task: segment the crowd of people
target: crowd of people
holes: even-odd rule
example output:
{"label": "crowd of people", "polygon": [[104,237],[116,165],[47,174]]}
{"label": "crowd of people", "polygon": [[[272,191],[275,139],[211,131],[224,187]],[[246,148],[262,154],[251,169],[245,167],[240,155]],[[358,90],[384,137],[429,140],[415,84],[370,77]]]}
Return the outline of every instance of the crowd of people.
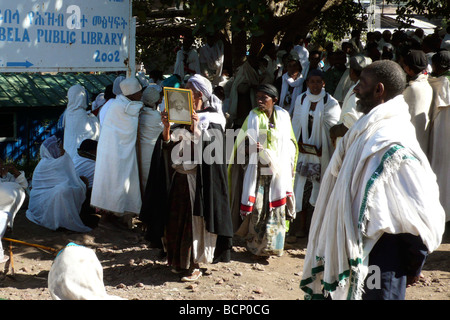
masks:
{"label": "crowd of people", "polygon": [[[172,74],[164,78],[155,70],[149,78],[142,74],[127,78],[120,76],[90,103],[85,88],[77,84],[68,90],[68,104],[58,123],[59,132],[42,142],[39,161],[29,187],[23,173],[1,163],[0,232],[12,223],[25,198],[25,189],[30,189],[27,219],[52,230],[60,228],[87,233],[104,219],[132,228],[134,218],[146,225],[145,237],[153,246],[162,250],[172,271],[181,275],[182,281],[197,281],[202,275],[201,264],[230,261],[234,237],[243,239],[249,252],[258,257],[281,256],[286,242],[296,242],[299,238],[308,237],[307,252],[300,286],[307,298],[352,299],[404,299],[406,286],[417,281],[427,256],[440,245],[446,222],[450,220],[449,172],[447,158],[450,152],[447,143],[450,100],[450,27],[446,34],[443,38],[438,34],[424,35],[423,30],[368,32],[364,44],[359,31],[352,32],[350,40],[342,42],[338,49],[333,42],[321,47],[300,36],[278,48],[273,44],[263,46],[257,56],[249,55],[239,67],[231,72],[224,67],[224,47],[221,41],[211,35],[197,51],[192,37],[186,37],[177,55]],[[171,124],[165,105],[163,90],[167,88],[191,89],[193,110],[190,124]],[[367,280],[372,264],[381,270],[381,286],[373,288]],[[198,159],[192,150],[208,151],[214,148],[214,161],[204,157]],[[228,129],[234,129],[232,153],[228,155],[225,141],[230,138]]]}

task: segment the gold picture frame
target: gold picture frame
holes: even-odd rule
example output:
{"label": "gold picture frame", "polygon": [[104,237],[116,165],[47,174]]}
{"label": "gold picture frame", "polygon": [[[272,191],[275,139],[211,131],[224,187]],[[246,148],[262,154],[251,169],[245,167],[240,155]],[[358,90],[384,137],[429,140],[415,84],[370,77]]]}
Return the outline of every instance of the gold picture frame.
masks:
{"label": "gold picture frame", "polygon": [[183,124],[192,124],[193,103],[192,92],[191,90],[187,89],[165,87],[164,91],[165,109],[168,115],[169,122]]}

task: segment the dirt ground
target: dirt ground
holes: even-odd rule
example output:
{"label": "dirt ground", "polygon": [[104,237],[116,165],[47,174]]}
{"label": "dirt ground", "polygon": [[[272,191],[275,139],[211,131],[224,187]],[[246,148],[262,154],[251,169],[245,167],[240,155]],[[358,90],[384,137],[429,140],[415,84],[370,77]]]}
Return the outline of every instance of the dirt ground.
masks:
{"label": "dirt ground", "polygon": [[[16,217],[13,231],[8,230],[4,237],[41,245],[59,250],[71,241],[94,249],[104,269],[104,283],[108,293],[129,300],[303,300],[303,293],[299,288],[306,249],[306,239],[301,239],[297,243],[286,245],[286,251],[282,257],[273,257],[264,263],[253,258],[242,244],[236,243],[232,250],[232,262],[204,265],[204,276],[194,283],[181,282],[179,276],[171,272],[159,250],[150,248],[139,227],[132,230],[127,230],[109,222],[103,222],[91,232],[83,234],[66,231],[52,231],[35,225],[26,218],[25,212],[21,210]],[[11,300],[51,300],[47,284],[47,277],[54,258],[54,254],[27,245],[12,243],[12,263],[0,265],[0,299]],[[407,289],[407,300],[450,300],[450,236],[448,230],[441,246],[429,256],[423,271],[425,279]],[[9,255],[10,241],[3,241],[4,253]]]}

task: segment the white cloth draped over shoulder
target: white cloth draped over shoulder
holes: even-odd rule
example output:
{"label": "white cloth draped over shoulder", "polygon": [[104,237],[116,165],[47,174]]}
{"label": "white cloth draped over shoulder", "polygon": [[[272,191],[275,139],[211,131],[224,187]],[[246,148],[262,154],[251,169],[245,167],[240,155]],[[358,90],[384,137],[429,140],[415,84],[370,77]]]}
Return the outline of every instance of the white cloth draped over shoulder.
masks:
{"label": "white cloth draped over shoulder", "polygon": [[439,202],[439,193],[435,175],[432,171],[426,156],[421,149],[415,136],[407,105],[401,94],[385,103],[378,106],[357,121],[339,143],[324,176],[312,220],[302,278],[300,285],[307,299],[322,297],[330,294],[334,300],[345,299],[360,299],[369,264],[368,257],[371,250],[383,233],[397,234],[408,233],[421,237],[429,252],[434,251],[440,244],[444,230],[444,212]]}
{"label": "white cloth draped over shoulder", "polygon": [[[239,165],[245,156],[245,138],[248,136],[251,144],[258,142],[264,145],[264,150],[258,153],[254,152],[249,157],[244,176],[240,204],[241,215],[246,215],[252,212],[254,203],[256,198],[256,191],[258,171],[261,161],[268,165],[264,172],[271,173],[272,177],[270,185],[269,203],[271,208],[279,207],[287,205],[286,216],[294,216],[295,199],[293,196],[293,185],[297,154],[297,146],[295,142],[289,115],[287,111],[278,106],[274,106],[273,114],[274,122],[274,127],[272,130],[268,118],[265,113],[256,108],[251,111],[240,131],[237,137],[234,149],[230,159],[229,175],[230,174],[232,165]],[[268,136],[264,142],[264,135]]]}
{"label": "white cloth draped over shoulder", "polygon": [[8,172],[5,177],[0,177],[0,210],[8,214],[8,226],[13,229],[13,224],[15,216],[22,206],[26,196],[25,190],[28,186],[28,182],[23,171],[20,171],[20,175],[16,178],[12,174]]}
{"label": "white cloth draped over shoulder", "polygon": [[33,175],[28,209],[26,215],[29,220],[48,229],[55,230],[61,227],[72,231],[81,232],[88,232],[92,229],[84,225],[80,217],[80,213],[82,205],[86,197],[86,185],[80,178],[76,172],[72,160],[66,152],[61,156],[55,157],[43,143],[40,148],[40,153],[41,159],[34,171]]}
{"label": "white cloth draped over shoulder", "polygon": [[159,110],[144,106],[139,116],[139,122],[137,142],[137,152],[139,168],[141,194],[144,194],[146,186],[151,163],[152,156],[155,144],[163,128],[161,124],[161,114]]}
{"label": "white cloth draped over shoulder", "polygon": [[90,159],[83,157],[78,154],[76,154],[73,159],[75,170],[80,177],[83,176],[87,178],[89,183],[88,188],[92,188],[93,181],[95,172],[95,160]]}
{"label": "white cloth draped over shoulder", "polygon": [[81,143],[86,139],[98,140],[100,132],[100,126],[98,118],[93,114],[87,112],[88,103],[87,100],[87,94],[85,88],[80,85],[74,85],[68,91],[68,104],[64,116],[64,148],[71,158],[73,159],[77,153],[77,149]]}
{"label": "white cloth draped over shoulder", "polygon": [[[309,200],[311,205],[315,205],[316,200],[320,185],[320,180],[326,169],[331,158],[334,148],[331,141],[330,134],[330,128],[337,123],[341,113],[340,107],[337,101],[323,89],[319,95],[312,95],[308,88],[307,91],[298,97],[295,103],[292,120],[292,125],[296,141],[307,144],[314,145],[323,151],[321,157],[311,154],[299,153],[298,157],[295,184],[296,210],[299,213],[303,208],[302,203],[305,184],[308,176],[312,178],[313,184],[313,191]],[[309,133],[308,124],[310,115],[314,117],[311,133]],[[316,102],[317,104],[314,111],[310,111],[311,102]]]}
{"label": "white cloth draped over shoulder", "polygon": [[128,213],[139,214],[141,206],[141,196],[139,178],[139,172],[137,160],[136,145],[139,117],[139,114],[144,104],[139,101],[131,101],[123,95],[119,95],[110,106],[103,123],[100,138],[98,143],[95,170],[91,200],[91,206],[112,212],[119,216],[122,216]]}
{"label": "white cloth draped over shoulder", "polygon": [[[0,239],[3,238],[4,235],[6,231],[9,219],[9,217],[8,213],[2,210],[0,210]],[[8,261],[9,258],[8,257],[4,255],[4,249],[3,251],[2,241],[0,241],[0,264],[4,262]]]}
{"label": "white cloth draped over shoulder", "polygon": [[221,79],[222,69],[223,71],[224,55],[224,46],[222,41],[216,41],[211,47],[208,43],[199,49],[199,60],[203,75],[206,76],[205,69],[208,74],[207,78],[211,81],[213,85],[217,85]]}
{"label": "white cloth draped over shoulder", "polygon": [[[287,72],[282,75],[282,86],[280,94],[279,107],[283,108],[289,112],[291,115],[295,107],[295,103],[296,99],[303,91],[303,86],[304,80],[303,75],[300,74],[298,78],[296,79],[291,78]],[[291,87],[293,89],[291,96],[290,104],[285,104],[286,97]]]}
{"label": "white cloth draped over shoulder", "polygon": [[180,76],[182,81],[184,80],[186,74],[185,65],[185,61],[187,69],[188,68],[193,72],[200,74],[201,72],[199,57],[198,52],[193,47],[186,52],[183,48],[177,52],[176,59],[174,67],[174,72],[172,73]]}
{"label": "white cloth draped over shoulder", "polygon": [[235,120],[237,115],[238,99],[238,93],[249,92],[252,106],[252,108],[256,107],[256,102],[255,93],[251,86],[259,85],[259,78],[258,74],[248,61],[245,61],[237,70],[233,80],[230,92],[228,113],[230,114],[231,119]]}
{"label": "white cloth draped over shoulder", "polygon": [[429,77],[429,81],[433,89],[433,99],[431,116],[430,135],[430,141],[428,153],[431,165],[437,177],[440,191],[440,199],[446,213],[446,221],[450,221],[450,172],[449,168],[450,144],[448,140],[450,136],[450,83],[449,78],[445,76],[439,77]]}
{"label": "white cloth draped over shoulder", "polygon": [[409,111],[411,115],[411,120],[416,130],[416,135],[420,145],[425,153],[428,153],[429,133],[429,114],[433,97],[433,90],[428,81],[428,74],[421,74],[415,79],[410,81],[403,93],[406,102],[409,106]]}

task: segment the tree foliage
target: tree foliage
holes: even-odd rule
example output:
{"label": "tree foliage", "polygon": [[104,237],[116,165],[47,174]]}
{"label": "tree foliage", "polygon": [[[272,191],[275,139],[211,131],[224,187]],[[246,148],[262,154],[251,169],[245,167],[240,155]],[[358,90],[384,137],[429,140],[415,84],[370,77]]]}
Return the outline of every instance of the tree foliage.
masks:
{"label": "tree foliage", "polygon": [[[309,33],[313,35],[315,42],[324,45],[325,41],[342,39],[351,30],[356,28],[363,29],[365,24],[364,17],[365,10],[358,0],[189,0],[185,1],[175,0],[134,0],[134,14],[138,17],[137,42],[139,51],[138,56],[144,60],[150,57],[164,57],[168,63],[173,64],[175,55],[173,51],[180,43],[180,35],[192,34],[200,38],[210,34],[219,34],[225,45],[225,51],[232,55],[232,61],[239,61],[249,49],[250,54],[258,51],[261,45],[275,40],[292,41],[298,33],[305,36]],[[450,16],[448,1],[428,0],[421,1],[413,0],[406,1],[396,0],[386,0],[398,5],[398,13],[402,19],[410,19],[412,12],[430,17],[442,15]]]}

